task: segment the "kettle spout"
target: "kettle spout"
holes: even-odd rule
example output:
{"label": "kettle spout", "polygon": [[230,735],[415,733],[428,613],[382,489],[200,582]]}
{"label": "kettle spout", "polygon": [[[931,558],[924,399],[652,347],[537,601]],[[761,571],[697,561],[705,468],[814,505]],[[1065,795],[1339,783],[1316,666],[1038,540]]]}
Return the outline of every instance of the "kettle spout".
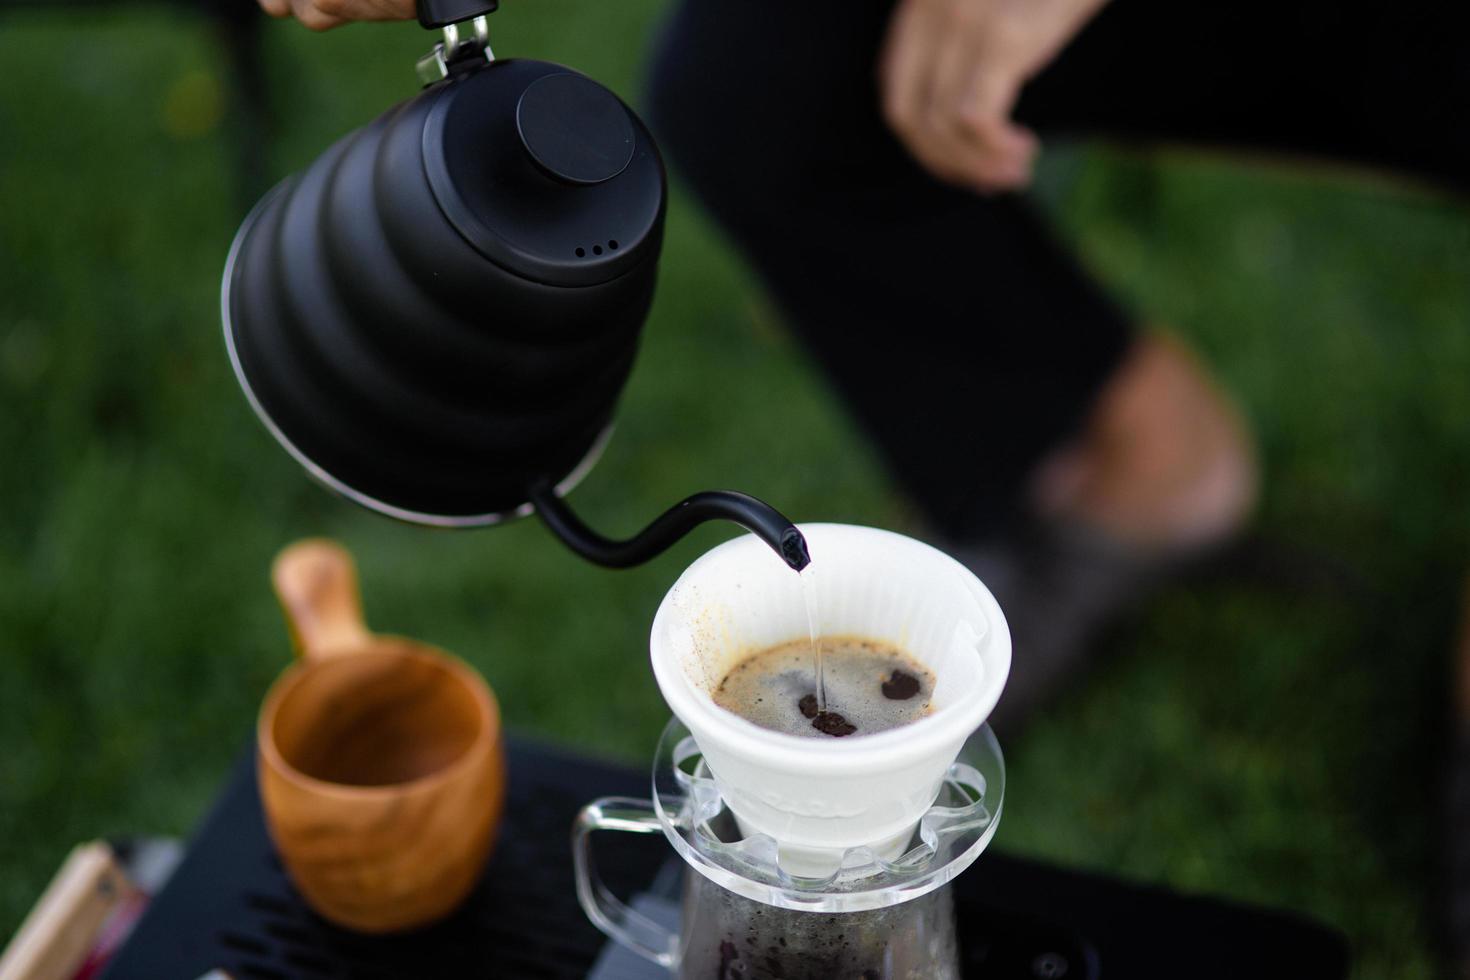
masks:
{"label": "kettle spout", "polygon": [[734,491],[707,491],[694,494],[670,508],[633,537],[621,541],[608,538],[589,528],[555,492],[550,483],[544,481],[531,488],[530,499],[537,513],[553,534],[580,556],[604,567],[625,568],[640,564],[662,553],[698,525],[711,520],[724,519],[741,525],[767,543],[791,569],[799,572],[809,564],[811,559],[805,538],[792,522],[768,504],[750,495]]}
{"label": "kettle spout", "polygon": [[[811,561],[810,555],[806,541],[800,530],[793,526],[789,526],[781,535],[778,551],[789,567],[798,572],[802,571]],[[759,536],[760,531],[753,531]],[[781,517],[777,512],[776,516]]]}

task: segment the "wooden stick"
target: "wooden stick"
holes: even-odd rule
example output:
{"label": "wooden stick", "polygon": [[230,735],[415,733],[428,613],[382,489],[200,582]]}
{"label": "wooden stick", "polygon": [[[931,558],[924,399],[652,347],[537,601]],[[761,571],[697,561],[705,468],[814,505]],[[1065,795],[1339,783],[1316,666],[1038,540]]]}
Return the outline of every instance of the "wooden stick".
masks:
{"label": "wooden stick", "polygon": [[0,958],[0,980],[69,980],[76,974],[94,944],[97,934],[112,911],[135,890],[117,862],[111,849],[105,842],[95,841],[75,846]]}

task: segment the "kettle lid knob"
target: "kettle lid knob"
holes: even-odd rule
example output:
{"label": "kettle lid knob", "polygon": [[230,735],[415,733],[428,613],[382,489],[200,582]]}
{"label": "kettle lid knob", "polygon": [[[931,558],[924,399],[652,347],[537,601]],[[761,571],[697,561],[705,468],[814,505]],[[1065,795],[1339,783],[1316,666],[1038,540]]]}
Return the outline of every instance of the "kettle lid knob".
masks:
{"label": "kettle lid knob", "polygon": [[516,106],[516,127],[524,149],[536,166],[553,178],[574,185],[595,185],[616,177],[626,169],[634,156],[636,135],[628,113],[617,98],[606,89],[586,77],[568,72],[546,75],[527,85]]}

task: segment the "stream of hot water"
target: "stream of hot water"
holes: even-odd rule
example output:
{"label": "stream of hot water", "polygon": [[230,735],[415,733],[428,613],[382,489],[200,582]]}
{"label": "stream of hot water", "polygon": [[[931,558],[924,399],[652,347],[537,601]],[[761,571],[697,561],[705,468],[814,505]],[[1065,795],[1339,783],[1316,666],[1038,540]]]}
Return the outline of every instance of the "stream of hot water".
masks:
{"label": "stream of hot water", "polygon": [[820,628],[820,612],[815,579],[815,564],[811,563],[798,572],[804,601],[812,653],[816,700],[818,713],[825,713],[826,703]]}

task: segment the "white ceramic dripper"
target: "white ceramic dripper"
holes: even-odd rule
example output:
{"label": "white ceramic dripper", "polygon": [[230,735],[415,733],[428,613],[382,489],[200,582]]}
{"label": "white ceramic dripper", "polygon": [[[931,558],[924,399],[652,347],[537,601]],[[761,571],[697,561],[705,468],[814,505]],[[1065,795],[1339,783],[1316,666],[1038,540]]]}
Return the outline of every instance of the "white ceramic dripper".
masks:
{"label": "white ceramic dripper", "polygon": [[886,860],[901,853],[968,736],[983,724],[999,697],[1010,666],[1011,646],[1007,624],[993,596],[969,570],[933,547],[889,531],[849,525],[802,525],[813,559],[806,587],[816,592],[820,634],[854,635],[892,642],[935,674],[931,715],[888,732],[839,738],[803,738],[766,730],[716,705],[710,692],[741,658],[762,648],[809,636],[803,582],[758,539],[745,535],[715,548],[693,563],[671,588],[656,613],[650,642],[653,671],[665,701],[696,740],[722,797],[746,834],[766,834],[778,842],[781,867],[794,876],[830,875],[848,849],[866,847]]}

